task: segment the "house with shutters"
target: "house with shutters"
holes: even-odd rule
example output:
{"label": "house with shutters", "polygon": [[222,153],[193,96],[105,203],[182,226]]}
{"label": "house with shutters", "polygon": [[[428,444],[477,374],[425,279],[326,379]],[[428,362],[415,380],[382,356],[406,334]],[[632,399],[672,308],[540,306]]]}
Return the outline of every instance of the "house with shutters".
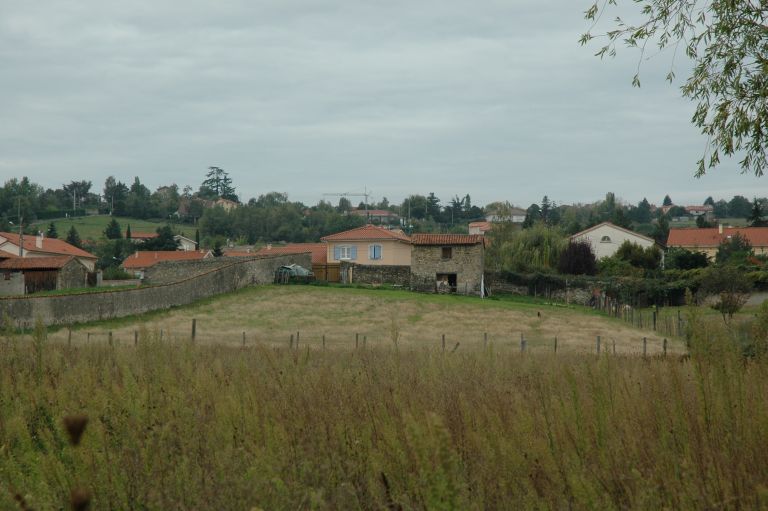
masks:
{"label": "house with shutters", "polygon": [[322,237],[321,241],[325,243],[327,248],[327,263],[332,264],[338,264],[342,262],[348,262],[365,265],[410,266],[411,260],[411,240],[404,232],[398,229],[387,229],[383,227],[371,225],[366,225],[354,229]]}

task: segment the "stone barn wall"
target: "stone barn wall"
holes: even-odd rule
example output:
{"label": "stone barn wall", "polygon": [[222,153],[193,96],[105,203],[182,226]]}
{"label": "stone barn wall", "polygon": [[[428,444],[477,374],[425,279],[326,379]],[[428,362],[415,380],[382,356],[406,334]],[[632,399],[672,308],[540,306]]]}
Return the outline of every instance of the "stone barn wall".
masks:
{"label": "stone barn wall", "polygon": [[[436,292],[436,274],[456,274],[456,292],[462,294],[479,294],[484,270],[484,246],[480,243],[471,245],[412,245],[410,288],[414,290],[425,292]],[[453,256],[449,259],[442,259],[442,250],[444,246],[451,246]]]}

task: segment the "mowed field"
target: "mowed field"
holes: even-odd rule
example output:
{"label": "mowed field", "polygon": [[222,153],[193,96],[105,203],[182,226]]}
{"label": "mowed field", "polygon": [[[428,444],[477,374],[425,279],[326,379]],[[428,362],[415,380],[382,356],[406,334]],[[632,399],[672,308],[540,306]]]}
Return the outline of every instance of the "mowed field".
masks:
{"label": "mowed field", "polygon": [[[103,232],[113,217],[107,215],[90,216],[70,218],[63,218],[40,221],[32,225],[37,229],[45,232],[51,222],[55,224],[60,239],[64,239],[73,225],[83,240],[88,239],[97,240],[103,237]],[[124,235],[128,224],[133,232],[154,233],[158,227],[165,226],[166,222],[161,222],[119,217],[115,217]],[[182,233],[194,240],[195,226],[187,224],[174,224],[173,227],[176,232]]]}
{"label": "mowed field", "polygon": [[[326,349],[352,349],[364,346],[441,349],[444,335],[447,350],[465,350],[489,346],[499,350],[521,351],[521,334],[528,352],[552,352],[557,337],[558,352],[595,352],[598,335],[603,351],[624,354],[642,352],[644,336],[649,354],[662,352],[662,338],[649,331],[639,330],[617,319],[609,318],[582,307],[537,303],[524,299],[484,300],[474,297],[428,295],[402,291],[314,286],[261,286],[203,301],[189,306],[129,318],[76,326],[72,333],[72,342],[105,342],[111,332],[115,343],[133,343],[135,333],[183,342],[190,339],[193,318],[196,322],[196,342],[228,345],[257,344],[289,347],[292,335],[301,347],[322,348],[324,336]],[[679,340],[669,338],[668,352],[683,352],[685,348]],[[50,335],[53,340],[64,341],[70,334],[65,328]]]}

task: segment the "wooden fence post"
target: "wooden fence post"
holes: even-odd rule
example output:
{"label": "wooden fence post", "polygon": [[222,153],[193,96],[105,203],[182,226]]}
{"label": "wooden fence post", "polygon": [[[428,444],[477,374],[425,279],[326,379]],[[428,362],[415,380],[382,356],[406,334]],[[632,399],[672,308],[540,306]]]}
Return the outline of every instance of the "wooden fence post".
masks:
{"label": "wooden fence post", "polygon": [[444,352],[446,347],[445,340],[445,334],[442,334],[442,351]]}
{"label": "wooden fence post", "polygon": [[663,340],[663,356],[666,357],[667,353],[667,340],[665,337]]}
{"label": "wooden fence post", "polygon": [[191,340],[194,341],[195,341],[196,337],[196,318],[194,318],[192,319],[192,323]]}
{"label": "wooden fence post", "polygon": [[558,339],[556,336],[554,339],[554,351],[555,355],[557,353],[558,345]]}
{"label": "wooden fence post", "polygon": [[365,348],[367,345],[367,335],[364,335],[363,338],[363,347]]}
{"label": "wooden fence post", "polygon": [[616,343],[614,339],[612,342],[612,350],[614,356],[616,353]]}
{"label": "wooden fence post", "polygon": [[647,353],[647,338],[645,337],[643,337],[643,357],[646,357]]}
{"label": "wooden fence post", "polygon": [[246,344],[246,332],[243,332],[242,335],[242,346],[244,347]]}
{"label": "wooden fence post", "polygon": [[484,348],[487,347],[488,337],[488,336],[487,332],[484,332],[483,346]]}
{"label": "wooden fence post", "polygon": [[322,337],[322,347],[324,351],[326,346],[325,339],[325,334],[323,334]]}
{"label": "wooden fence post", "polygon": [[87,343],[91,343],[90,342],[91,333],[89,331],[87,334]]}
{"label": "wooden fence post", "polygon": [[653,330],[656,331],[657,329],[657,315],[656,311],[653,311],[652,313],[653,325]]}
{"label": "wooden fence post", "polygon": [[109,346],[112,346],[113,344],[113,335],[112,331],[109,331],[108,336],[108,342]]}
{"label": "wooden fence post", "polygon": [[70,327],[68,330],[68,347],[71,347],[72,333],[72,331]]}
{"label": "wooden fence post", "polygon": [[525,353],[527,341],[525,339],[523,334],[521,332],[521,342],[520,340],[521,353]]}
{"label": "wooden fence post", "polygon": [[138,331],[136,330],[134,330],[134,346],[137,346],[138,344]]}
{"label": "wooden fence post", "polygon": [[600,354],[601,346],[601,337],[598,335],[596,338],[596,351],[598,355]]}
{"label": "wooden fence post", "polygon": [[359,345],[359,333],[356,333],[355,336],[355,349],[358,349]]}
{"label": "wooden fence post", "polygon": [[300,333],[298,330],[296,333],[296,347],[298,350],[299,346]]}

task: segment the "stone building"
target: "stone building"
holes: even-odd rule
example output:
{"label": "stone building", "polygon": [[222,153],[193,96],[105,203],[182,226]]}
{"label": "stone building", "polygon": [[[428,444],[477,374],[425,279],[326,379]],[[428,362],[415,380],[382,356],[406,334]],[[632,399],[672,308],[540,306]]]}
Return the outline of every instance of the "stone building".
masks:
{"label": "stone building", "polygon": [[89,287],[88,268],[77,258],[73,256],[27,257],[11,257],[3,256],[0,260],[0,295],[30,294],[35,292]]}
{"label": "stone building", "polygon": [[481,294],[483,285],[485,239],[482,235],[434,234],[414,234],[411,239],[412,244],[411,261],[411,289],[426,292],[472,294]]}

